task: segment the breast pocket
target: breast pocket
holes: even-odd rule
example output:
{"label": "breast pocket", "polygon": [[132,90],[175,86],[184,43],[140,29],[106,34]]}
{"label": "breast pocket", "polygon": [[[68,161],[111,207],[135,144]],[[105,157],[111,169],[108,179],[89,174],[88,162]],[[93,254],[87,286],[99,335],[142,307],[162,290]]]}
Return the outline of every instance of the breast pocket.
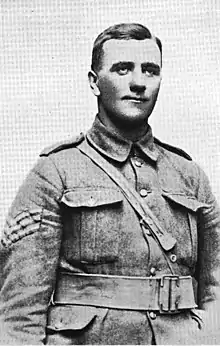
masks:
{"label": "breast pocket", "polygon": [[197,259],[198,233],[198,217],[202,209],[208,207],[208,205],[199,201],[192,195],[187,195],[183,193],[173,193],[163,192],[163,196],[168,203],[169,207],[169,212],[171,217],[170,224],[173,234],[177,240],[177,251],[179,255],[180,262],[182,258],[182,263],[190,267],[193,272]]}
{"label": "breast pocket", "polygon": [[80,260],[81,262],[92,263],[103,263],[116,261],[118,257],[120,231],[121,223],[122,203],[123,197],[120,191],[116,189],[103,188],[97,187],[99,188],[78,188],[65,191],[61,201],[63,206],[64,240],[64,251],[69,260]]}

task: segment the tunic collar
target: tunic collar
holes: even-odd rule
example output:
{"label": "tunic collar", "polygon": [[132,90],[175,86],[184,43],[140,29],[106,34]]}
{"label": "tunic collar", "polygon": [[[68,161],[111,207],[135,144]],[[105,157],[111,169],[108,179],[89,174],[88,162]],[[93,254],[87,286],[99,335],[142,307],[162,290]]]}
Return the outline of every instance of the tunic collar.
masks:
{"label": "tunic collar", "polygon": [[130,141],[115,133],[107,127],[102,124],[97,114],[91,129],[87,133],[87,139],[99,152],[108,157],[119,162],[123,162],[126,161],[131,151],[134,146],[152,160],[156,162],[159,154],[157,149],[155,145],[151,127],[149,126],[146,133],[139,141],[135,142]]}

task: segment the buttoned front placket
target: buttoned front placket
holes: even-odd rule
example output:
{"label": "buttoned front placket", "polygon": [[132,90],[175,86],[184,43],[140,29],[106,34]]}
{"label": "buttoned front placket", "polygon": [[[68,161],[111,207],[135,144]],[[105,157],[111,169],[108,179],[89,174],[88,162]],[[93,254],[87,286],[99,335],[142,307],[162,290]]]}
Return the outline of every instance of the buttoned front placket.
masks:
{"label": "buttoned front placket", "polygon": [[[159,221],[162,227],[166,231],[170,230],[172,216],[167,203],[163,196],[161,187],[159,182],[160,152],[154,142],[152,131],[150,125],[144,136],[138,142],[133,142],[121,136],[109,128],[104,126],[97,115],[93,126],[87,135],[88,140],[95,149],[102,155],[123,174],[130,184],[138,193]],[[170,269],[165,258],[162,250],[151,234],[150,230],[144,227],[140,220],[139,229],[135,219],[135,215],[125,201],[124,206],[127,205],[123,210],[123,221],[122,223],[123,227],[120,231],[121,248],[120,253],[122,261],[120,271],[131,275],[133,266],[140,275],[150,275],[151,267],[155,268],[155,275],[170,274]],[[130,246],[124,246],[127,242],[129,238]],[[174,256],[169,260],[174,263]],[[127,257],[130,261],[123,261]],[[131,262],[131,255],[133,260]],[[168,256],[173,254],[167,254]]]}
{"label": "buttoned front placket", "polygon": [[[128,158],[126,162],[118,167],[123,174],[132,185],[142,198],[144,203],[146,203],[153,210],[157,204],[157,200],[161,198],[161,190],[157,174],[157,161],[152,159],[143,153],[142,154],[141,150],[134,145],[132,148]],[[167,271],[167,264],[158,245],[157,245],[150,232],[146,227],[143,231],[144,236],[143,241],[145,240],[148,244],[148,248],[150,249],[149,259],[149,263],[147,263],[147,269],[146,276],[153,276],[160,275]],[[143,225],[140,227],[144,227]]]}

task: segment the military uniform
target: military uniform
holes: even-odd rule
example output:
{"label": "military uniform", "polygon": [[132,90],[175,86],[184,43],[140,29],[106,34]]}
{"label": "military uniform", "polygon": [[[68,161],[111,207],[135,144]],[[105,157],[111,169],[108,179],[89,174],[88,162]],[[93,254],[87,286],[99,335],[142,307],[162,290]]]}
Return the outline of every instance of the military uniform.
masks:
{"label": "military uniform", "polygon": [[[196,302],[199,309],[185,309],[171,313],[141,308],[142,301],[151,299],[152,294],[140,300],[140,308],[129,307],[139,300],[137,287],[145,277],[156,278],[170,275],[170,269],[160,248],[150,233],[144,237],[140,219],[118,186],[109,178],[107,174],[76,148],[85,140],[81,135],[73,141],[61,143],[43,151],[38,162],[31,171],[20,189],[10,210],[2,236],[0,253],[2,268],[0,303],[0,320],[1,330],[0,343],[22,344],[194,344],[203,324],[201,316],[203,309],[212,310],[219,298],[220,218],[220,213],[205,174],[183,151],[162,143],[154,138],[150,126],[145,136],[140,141],[133,143],[113,133],[101,123],[97,115],[93,125],[87,134],[88,143],[122,173],[155,215],[163,228],[176,239],[176,244],[166,254],[177,269],[176,275],[184,277],[192,276]],[[118,306],[109,307],[105,300],[114,298],[122,290],[121,298],[123,302],[117,301]],[[95,293],[91,291],[90,278],[97,276],[102,284],[96,287]],[[60,280],[64,280],[58,297],[57,292]],[[94,296],[89,304],[85,304],[83,300]],[[129,293],[127,297],[124,293],[124,285]],[[112,296],[108,293],[112,286]],[[120,276],[123,281],[120,288]]]}

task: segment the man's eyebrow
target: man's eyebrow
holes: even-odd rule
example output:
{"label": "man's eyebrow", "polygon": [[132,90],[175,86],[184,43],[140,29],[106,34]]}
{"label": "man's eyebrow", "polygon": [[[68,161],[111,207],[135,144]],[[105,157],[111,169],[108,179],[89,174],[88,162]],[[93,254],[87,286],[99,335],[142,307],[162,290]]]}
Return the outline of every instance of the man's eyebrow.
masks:
{"label": "man's eyebrow", "polygon": [[113,72],[121,68],[133,68],[134,66],[134,62],[130,61],[120,61],[115,63],[111,66],[110,71]]}
{"label": "man's eyebrow", "polygon": [[142,68],[146,68],[144,69],[150,68],[154,68],[158,71],[162,70],[161,69],[161,67],[159,65],[152,62],[146,62],[141,64]]}

